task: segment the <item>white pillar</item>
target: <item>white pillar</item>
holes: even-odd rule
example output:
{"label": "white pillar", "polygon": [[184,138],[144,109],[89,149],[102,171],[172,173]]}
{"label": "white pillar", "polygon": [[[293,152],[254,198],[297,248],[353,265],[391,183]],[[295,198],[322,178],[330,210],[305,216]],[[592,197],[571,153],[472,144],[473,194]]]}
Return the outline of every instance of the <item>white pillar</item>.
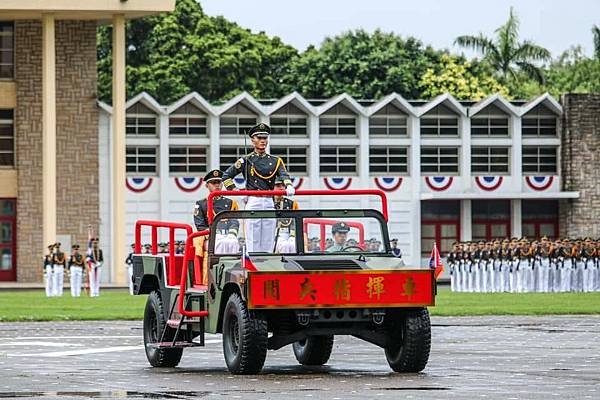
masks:
{"label": "white pillar", "polygon": [[[361,188],[366,188],[370,187],[369,177],[370,173],[369,158],[369,118],[360,114],[357,119],[358,129],[357,133],[359,138],[359,155],[358,175],[361,186]],[[361,196],[360,201],[361,208],[365,209],[369,208],[369,201],[372,196]]]}
{"label": "white pillar", "polygon": [[461,221],[460,234],[460,241],[468,241],[472,240],[472,207],[471,200],[460,200],[460,217]]}
{"label": "white pillar", "polygon": [[409,150],[409,172],[411,180],[411,226],[410,241],[411,245],[410,252],[411,258],[406,260],[407,264],[415,266],[419,266],[421,257],[421,183],[422,181],[420,167],[420,121],[418,117],[410,116],[408,119],[408,131],[411,141],[411,146]]}
{"label": "white pillar", "polygon": [[511,169],[510,171],[513,183],[512,184],[512,188],[514,192],[519,193],[522,191],[523,176],[522,171],[522,141],[521,122],[521,118],[511,116],[510,121],[510,132],[512,140],[511,153]]}
{"label": "white pillar", "polygon": [[126,161],[125,155],[126,145],[125,135],[126,119],[125,113],[126,89],[125,68],[126,64],[125,53],[125,20],[123,15],[113,15],[112,51],[113,57],[113,80],[112,84],[113,108],[112,150],[113,156],[112,185],[112,244],[113,242],[111,257],[112,264],[110,274],[112,283],[125,283],[125,275],[120,268],[125,259],[125,251],[127,244],[125,240],[125,195]]}
{"label": "white pillar", "polygon": [[41,245],[44,255],[48,244],[56,242],[56,228],[57,222],[56,211],[56,76],[55,65],[56,61],[55,44],[55,19],[53,14],[44,14],[42,18],[42,36],[43,43],[42,52],[42,151],[42,229],[43,241]]}
{"label": "white pillar", "polygon": [[471,128],[470,119],[465,116],[460,116],[460,127],[461,143],[459,166],[459,173],[460,173],[464,191],[470,191],[472,183],[471,174]]}
{"label": "white pillar", "polygon": [[519,238],[522,236],[522,199],[511,199],[511,236]]}
{"label": "white pillar", "polygon": [[219,116],[211,115],[208,118],[208,125],[209,146],[209,170],[218,169],[220,168],[220,120]]}
{"label": "white pillar", "polygon": [[[320,150],[319,121],[319,117],[309,114],[307,122],[308,135],[310,144],[309,147],[309,156],[308,175],[310,183],[310,189],[320,189]],[[311,208],[316,209],[319,204],[319,199],[315,196],[310,196],[310,204]]]}
{"label": "white pillar", "polygon": [[[158,173],[160,205],[159,213],[161,221],[167,221],[171,220],[168,216],[169,203],[168,182],[170,173],[169,168],[169,116],[162,113],[158,115],[159,154],[159,164]],[[159,232],[159,240],[164,241],[168,241],[168,231],[162,228]]]}

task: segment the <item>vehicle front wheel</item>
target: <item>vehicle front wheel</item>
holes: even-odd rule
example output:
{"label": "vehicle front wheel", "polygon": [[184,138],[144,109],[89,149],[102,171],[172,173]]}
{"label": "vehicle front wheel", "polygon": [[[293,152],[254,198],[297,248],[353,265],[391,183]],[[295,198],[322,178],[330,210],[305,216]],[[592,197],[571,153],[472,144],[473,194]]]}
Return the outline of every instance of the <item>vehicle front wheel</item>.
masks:
{"label": "vehicle front wheel", "polygon": [[229,371],[234,374],[256,374],[260,372],[266,359],[268,334],[267,333],[267,323],[265,319],[248,310],[246,304],[237,293],[233,293],[229,298],[224,309],[223,322],[223,348],[225,360]]}
{"label": "vehicle front wheel", "polygon": [[431,328],[429,314],[427,309],[418,309],[394,315],[388,326],[387,333],[387,337],[388,345],[385,349],[386,358],[391,368],[396,372],[419,372],[423,370],[428,362],[431,345]]}
{"label": "vehicle front wheel", "polygon": [[[158,348],[149,345],[156,344],[161,340],[166,323],[166,316],[161,297],[159,291],[153,291],[148,296],[145,308],[143,326],[143,331],[145,350],[147,358],[150,364],[155,367],[174,367],[178,365],[182,356],[183,348]],[[167,328],[163,338],[163,342],[171,342],[174,336],[175,330],[171,328]]]}
{"label": "vehicle front wheel", "polygon": [[292,344],[295,357],[300,364],[310,366],[316,366],[325,364],[329,359],[332,351],[334,339],[334,335],[324,335],[320,336],[309,336],[305,339]]}

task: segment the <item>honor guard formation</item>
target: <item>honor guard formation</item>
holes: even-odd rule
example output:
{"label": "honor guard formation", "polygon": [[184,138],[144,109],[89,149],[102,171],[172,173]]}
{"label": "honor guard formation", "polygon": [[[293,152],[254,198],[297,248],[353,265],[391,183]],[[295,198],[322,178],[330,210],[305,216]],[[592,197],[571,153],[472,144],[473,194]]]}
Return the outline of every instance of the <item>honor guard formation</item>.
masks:
{"label": "honor guard formation", "polygon": [[600,291],[600,238],[594,241],[590,238],[571,240],[567,238],[553,241],[544,236],[540,241],[516,238],[490,241],[468,242],[457,242],[453,244],[453,250],[447,255],[447,263],[450,270],[451,290],[459,292],[587,292]]}

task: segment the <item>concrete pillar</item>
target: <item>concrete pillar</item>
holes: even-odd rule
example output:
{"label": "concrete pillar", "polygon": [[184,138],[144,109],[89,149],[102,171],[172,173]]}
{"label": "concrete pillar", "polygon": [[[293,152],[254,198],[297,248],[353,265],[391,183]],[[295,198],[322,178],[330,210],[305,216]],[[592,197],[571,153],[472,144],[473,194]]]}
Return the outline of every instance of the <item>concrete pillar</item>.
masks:
{"label": "concrete pillar", "polygon": [[472,240],[472,207],[471,200],[461,200],[460,203],[460,241],[468,241]]}
{"label": "concrete pillar", "polygon": [[[309,162],[308,169],[308,174],[310,185],[308,188],[313,189],[320,189],[320,161],[319,163],[320,153],[319,116],[309,115],[308,118],[307,125],[309,141],[309,154],[308,158]],[[310,196],[310,204],[311,208],[316,209],[319,203],[319,199],[315,196]]]}
{"label": "concrete pillar", "polygon": [[511,202],[511,236],[519,238],[522,236],[522,199],[512,199]]}
{"label": "concrete pillar", "polygon": [[125,113],[126,91],[125,68],[126,64],[125,53],[125,20],[123,15],[113,15],[113,22],[112,48],[113,60],[113,69],[112,94],[113,98],[112,141],[111,140],[113,158],[112,179],[112,241],[113,245],[111,257],[112,263],[110,274],[112,283],[125,283],[125,277],[120,268],[125,259],[125,252],[127,245],[125,241],[125,191],[126,169],[126,117]]}
{"label": "concrete pillar", "polygon": [[57,198],[56,192],[56,73],[55,66],[56,62],[55,43],[55,19],[53,14],[44,14],[42,18],[42,126],[43,147],[42,162],[43,179],[42,190],[43,203],[42,208],[42,221],[43,241],[41,245],[43,254],[47,253],[46,245],[56,242],[56,228],[57,224],[56,211]]}
{"label": "concrete pillar", "polygon": [[410,259],[406,260],[407,264],[419,267],[421,258],[421,184],[422,180],[420,168],[420,147],[421,143],[420,132],[420,121],[418,117],[410,116],[408,120],[408,133],[412,142],[409,151],[409,171],[412,185],[411,190],[411,233],[410,240],[411,244],[410,253]]}

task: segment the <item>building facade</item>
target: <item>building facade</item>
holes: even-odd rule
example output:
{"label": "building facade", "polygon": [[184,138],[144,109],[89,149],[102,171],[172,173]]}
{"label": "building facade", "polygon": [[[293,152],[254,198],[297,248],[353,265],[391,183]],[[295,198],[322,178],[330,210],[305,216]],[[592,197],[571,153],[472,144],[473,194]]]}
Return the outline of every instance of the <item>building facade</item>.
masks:
{"label": "building facade", "polygon": [[[250,150],[243,131],[260,121],[271,125],[270,153],[283,157],[297,188],[330,189],[380,188],[388,193],[391,237],[397,237],[407,263],[418,264],[427,258],[435,241],[443,253],[454,241],[516,236],[540,237],[544,235],[554,237],[571,232],[577,210],[588,206],[580,196],[581,180],[565,179],[563,126],[566,120],[562,104],[547,94],[530,101],[508,101],[497,94],[479,102],[455,100],[451,95],[440,96],[430,101],[409,101],[395,94],[377,101],[356,100],[345,94],[326,100],[307,100],[295,92],[279,100],[257,100],[245,92],[223,104],[211,104],[194,92],[170,105],[160,105],[149,95],[143,93],[127,102],[127,233],[129,242],[133,240],[133,224],[137,218],[168,220],[191,223],[194,202],[207,194],[200,179],[210,168],[224,169]],[[297,198],[302,208],[339,208],[378,207],[377,199]],[[112,110],[106,104],[100,104],[100,163],[110,161],[108,129]],[[100,198],[101,221],[109,221],[109,193]],[[596,156],[588,149],[588,157],[597,164]],[[111,227],[101,222],[101,230],[109,231]],[[596,227],[586,234],[598,234]]]}

